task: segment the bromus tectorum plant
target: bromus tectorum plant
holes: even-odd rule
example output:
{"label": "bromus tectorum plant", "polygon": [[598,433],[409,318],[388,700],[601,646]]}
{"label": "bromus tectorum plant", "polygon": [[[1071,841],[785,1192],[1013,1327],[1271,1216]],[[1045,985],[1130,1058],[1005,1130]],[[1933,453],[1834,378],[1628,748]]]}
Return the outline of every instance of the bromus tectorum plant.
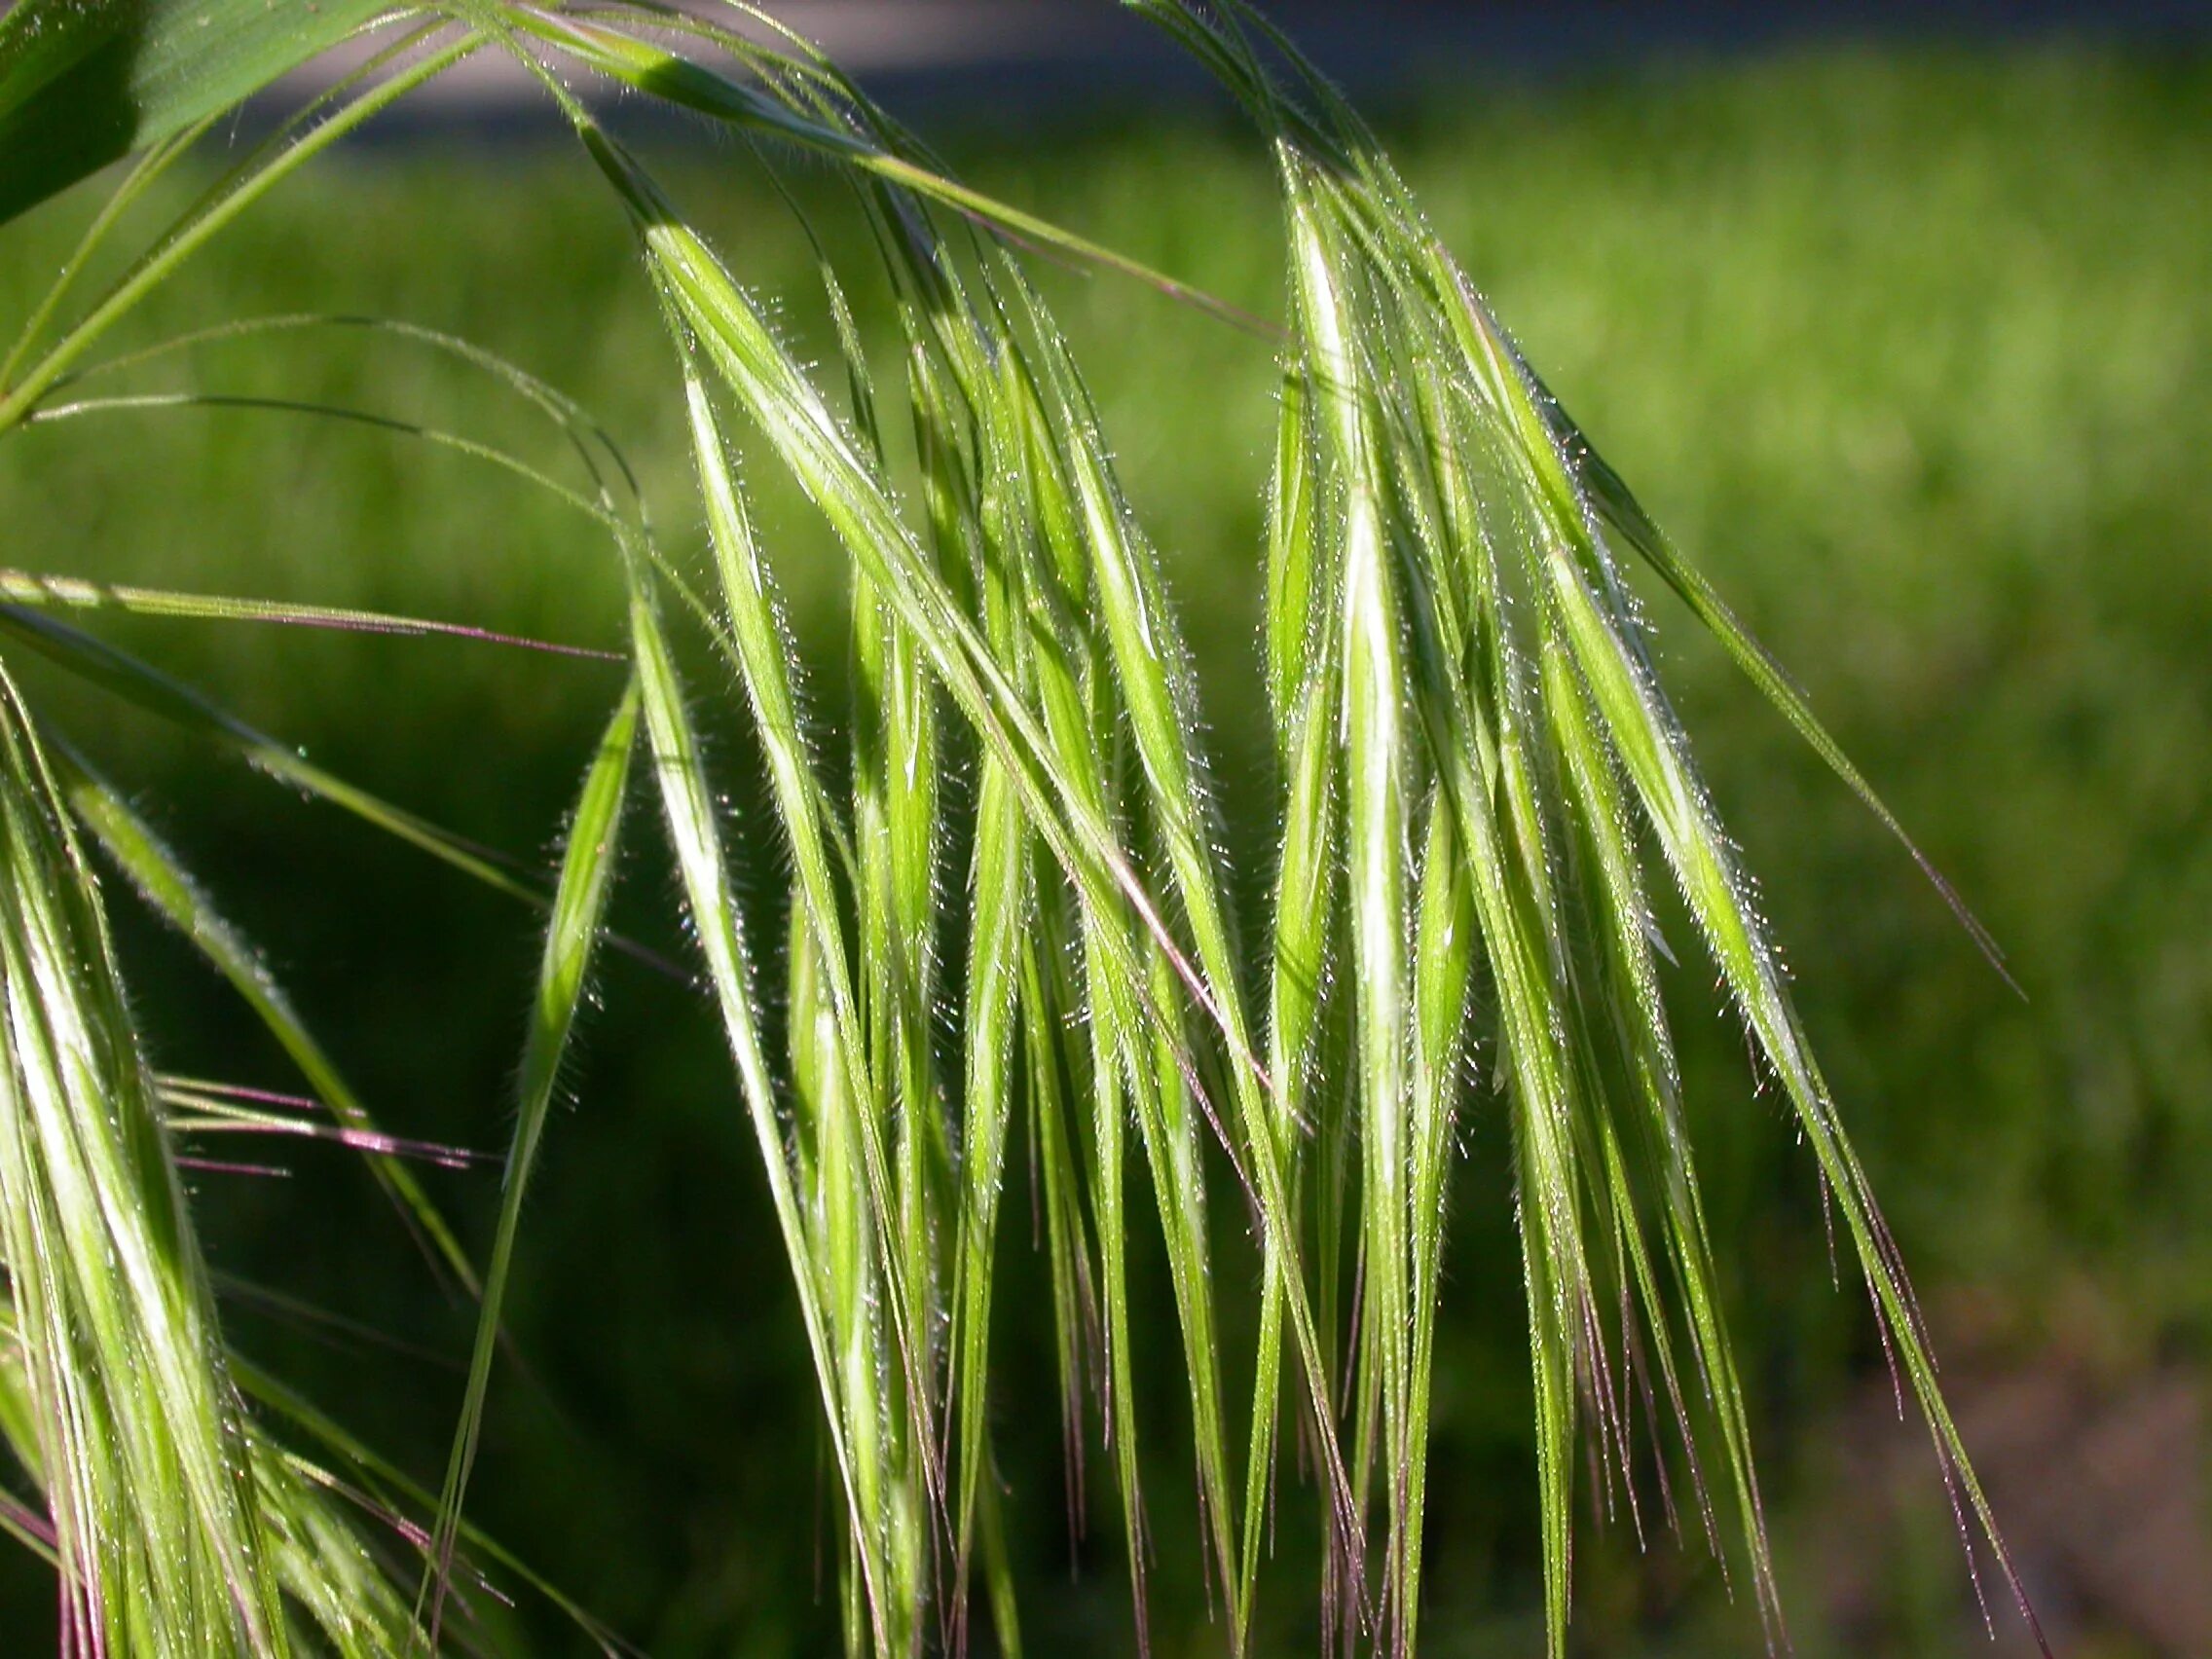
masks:
{"label": "bromus tectorum plant", "polygon": [[[25,650],[544,911],[546,929],[495,1236],[482,1270],[411,1168],[445,1152],[387,1136],[245,940],[116,791],[0,679],[0,1240],[8,1270],[0,1427],[38,1496],[0,1522],[55,1565],[69,1653],[473,1652],[505,1641],[482,1606],[489,1578],[529,1574],[463,1521],[532,1171],[593,956],[605,924],[632,764],[656,801],[794,1284],[839,1502],[844,1644],[878,1657],[966,1648],[975,1591],[1002,1652],[1022,1643],[990,1408],[1002,1195],[1019,1146],[1036,1167],[1065,1443],[1079,1470],[1094,1406],[1116,1484],[1141,1646],[1148,1553],[1130,1279],[1136,1242],[1156,1227],[1173,1296],[1205,1561],[1231,1651],[1249,1651],[1279,1483],[1310,1472],[1324,1646],[1411,1654],[1419,1633],[1432,1384],[1457,1128],[1475,1113],[1510,1120],[1533,1389],[1549,1650],[1566,1653],[1577,1451],[1641,1526],[1639,1462],[1686,1475],[1691,1524],[1744,1569],[1771,1643],[1784,1629],[1661,989],[1653,889],[1673,888],[1803,1135],[1961,1514],[2005,1552],[1936,1383],[1926,1327],[1797,1016],[1775,948],[1655,673],[1628,559],[1677,593],[1853,791],[1897,829],[1785,678],[1656,530],[1532,373],[1352,112],[1242,0],[1130,0],[1227,87],[1273,155],[1283,208],[1286,314],[1265,323],[967,187],[806,43],[747,5],[23,0],[0,23],[0,217],[136,157],[0,366],[0,431],[133,411],[247,404],[369,423],[517,474],[602,526],[628,583],[627,682],[584,776],[553,884],[343,780],[90,631],[103,611],[433,635],[477,632],[450,623],[0,571],[0,663]],[[481,349],[404,322],[256,318],[96,361],[110,327],[285,176],[414,89],[474,53],[508,54],[535,77],[625,213],[662,317],[712,555],[703,585],[664,550],[616,445],[570,400]],[[1149,282],[1279,350],[1281,421],[1266,519],[1264,673],[1282,832],[1270,903],[1242,914],[1219,847],[1190,652],[1072,350],[1025,269],[1030,249]],[[480,1315],[443,1488],[427,1493],[229,1348],[178,1171],[201,1137],[237,1130],[324,1135],[357,1148]],[[839,359],[827,385],[579,89],[607,81],[734,129],[771,171],[794,153],[850,176],[897,312],[899,379],[877,381],[834,260],[820,261]],[[468,365],[547,422],[552,462],[369,410],[106,388],[111,376],[212,337],[305,343],[338,327]],[[151,1070],[124,997],[89,843],[227,977],[294,1061],[313,1101],[290,1103]],[[739,460],[785,468],[850,556],[849,705],[809,709]],[[240,102],[357,33],[374,49],[229,165],[94,298],[77,288],[132,205]],[[680,672],[674,623],[698,631],[734,682],[762,760],[772,827],[727,821]],[[1225,1337],[1221,1205],[1247,1223],[1256,1268],[1249,1354]],[[765,924],[738,902],[733,841],[773,835],[789,870],[788,910]]]}

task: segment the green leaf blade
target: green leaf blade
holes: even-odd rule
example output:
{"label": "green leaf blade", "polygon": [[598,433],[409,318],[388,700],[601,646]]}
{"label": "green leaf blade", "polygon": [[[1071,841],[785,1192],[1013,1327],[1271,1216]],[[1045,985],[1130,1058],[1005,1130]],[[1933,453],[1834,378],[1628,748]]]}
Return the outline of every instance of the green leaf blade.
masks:
{"label": "green leaf blade", "polygon": [[390,10],[389,0],[319,0],[315,5],[271,5],[268,0],[22,0],[0,23],[0,225],[109,164],[240,103]]}

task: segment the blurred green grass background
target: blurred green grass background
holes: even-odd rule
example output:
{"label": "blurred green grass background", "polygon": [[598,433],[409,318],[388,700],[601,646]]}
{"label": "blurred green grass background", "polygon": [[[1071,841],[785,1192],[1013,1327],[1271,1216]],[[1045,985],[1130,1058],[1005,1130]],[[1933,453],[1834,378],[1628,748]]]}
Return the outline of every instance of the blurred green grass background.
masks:
{"label": "blurred green grass background", "polygon": [[[2045,49],[1972,55],[1852,53],[1655,70],[1595,84],[1468,88],[1387,128],[1415,189],[1542,371],[1678,541],[1809,689],[1816,708],[2009,952],[2022,1003],[1981,962],[1903,857],[1668,603],[1653,601],[1672,683],[1798,973],[1807,1016],[1925,1297],[1966,1422],[2046,1613],[2083,1658],[2208,1650],[2201,1389],[2212,1355],[2212,64]],[[835,1616],[804,1350],[711,1020],[681,989],[612,963],[527,1221],[512,1324],[524,1364],[496,1388],[475,1502],[480,1521],[654,1654],[830,1651]],[[618,641],[617,576],[590,524],[466,460],[330,423],[199,411],[54,424],[0,447],[7,565],[96,578],[395,609],[589,645]],[[567,153],[431,140],[367,150],[311,173],[196,264],[131,326],[137,341],[235,316],[312,310],[406,317],[490,345],[583,399],[638,461],[679,559],[700,556],[668,359],[613,204]],[[1896,1429],[1862,1293],[1832,1286],[1814,1176],[1686,949],[1677,1005],[1712,1210],[1756,1405],[1798,1653],[1949,1654],[1982,1642],[1932,1457]],[[133,790],[256,937],[368,1098],[403,1132],[499,1146],[535,946],[527,914],[24,664],[44,708]],[[98,624],[348,776],[487,842],[540,855],[616,683],[611,670],[486,648],[213,625]],[[1117,279],[1047,273],[1196,639],[1235,857],[1257,875],[1272,826],[1235,815],[1266,776],[1256,660],[1260,502],[1273,423],[1268,348]],[[439,1466],[465,1333],[357,1170],[304,1154],[287,1180],[199,1179],[200,1208],[243,1344],[421,1474]],[[1498,1110],[1484,1099],[1466,1129],[1438,1387],[1429,1652],[1534,1652],[1536,1588],[1523,1331]],[[1279,313],[1279,241],[1263,158],[1231,128],[1156,115],[1083,135],[945,135],[970,178],[1266,315]],[[1124,1652],[1130,1640],[1112,1526],[1096,1528],[1070,1578],[1045,1333],[1019,1324],[1020,1294],[1003,1297],[1002,1451],[1037,1652]],[[207,348],[131,384],[306,397],[426,421],[560,457],[481,382],[387,342],[341,336]],[[1756,1652],[1755,1618],[1690,1540],[1642,1554],[1620,1513],[1578,1555],[1577,1653]],[[828,339],[808,248],[745,152],[660,135],[676,189],[800,340]],[[164,1066],[280,1087],[280,1061],[213,981],[120,897],[127,967]],[[1174,1382],[1153,1382],[1158,1652],[1218,1652],[1193,1558]],[[765,464],[753,475],[825,717],[839,707],[841,561]],[[91,206],[77,202],[9,231],[0,322],[21,316]],[[780,885],[741,730],[722,713],[719,752],[765,916]],[[1287,1496],[1270,1651],[1311,1647],[1301,1527]],[[667,940],[670,888],[640,811],[623,923]],[[39,1568],[7,1563],[0,1632],[50,1628]],[[863,234],[826,173],[795,179],[833,249]],[[439,1178],[439,1192],[481,1231],[496,1197],[489,1178]],[[388,1344],[276,1307],[273,1291],[386,1335]]]}

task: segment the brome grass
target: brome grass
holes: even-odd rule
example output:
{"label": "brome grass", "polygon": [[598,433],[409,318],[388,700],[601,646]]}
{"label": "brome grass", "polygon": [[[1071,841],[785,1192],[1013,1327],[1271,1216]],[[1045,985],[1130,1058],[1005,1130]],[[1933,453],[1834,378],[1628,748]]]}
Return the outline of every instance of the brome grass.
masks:
{"label": "brome grass", "polygon": [[[1248,7],[1130,0],[1211,70],[1252,118],[1280,181],[1288,312],[1278,330],[966,187],[824,58],[745,5],[707,18],[635,3],[564,10],[504,0],[387,8],[384,50],[256,146],[66,325],[80,276],[135,198],[236,102],[371,19],[359,5],[296,14],[237,0],[86,8],[25,0],[0,23],[0,210],[17,211],[131,148],[143,154],[0,368],[0,429],[133,411],[244,406],[363,421],[521,476],[602,526],[626,581],[631,682],[589,765],[552,893],[478,847],[329,773],[55,611],[451,634],[455,625],[0,571],[0,636],[546,912],[497,1230],[482,1272],[240,938],[123,800],[0,690],[0,977],[8,1017],[0,1134],[0,1224],[12,1299],[0,1423],[47,1507],[0,1518],[56,1564],[71,1653],[455,1652],[500,1645],[498,1621],[466,1616],[479,1572],[512,1565],[463,1519],[534,1171],[616,872],[616,828],[640,745],[787,1257],[840,1499],[844,1643],[880,1657],[966,1647],[977,1587],[1001,1652],[1022,1646],[990,1431],[1002,1189],[1024,1122],[1044,1198],[1054,1345],[1071,1468],[1084,1465],[1087,1365],[1119,1498],[1140,1647],[1149,1541],[1130,1277],[1140,1229],[1157,1228],[1173,1299],[1206,1567],[1232,1651],[1249,1651],[1289,1445],[1313,1470],[1325,1643],[1407,1655],[1419,1643],[1432,1388],[1457,1124],[1501,1109],[1513,1127],[1550,1651],[1566,1653],[1578,1447],[1641,1528],[1638,1439],[1671,1423],[1704,1530],[1744,1564],[1771,1641],[1783,1621],[1658,977],[1651,890],[1672,885],[1806,1139],[1962,1509],[1997,1532],[1938,1389],[1923,1320],[1793,1007],[1771,939],[1654,671],[1625,555],[1678,593],[1849,786],[1897,828],[1782,675],[1673,550],[1530,371],[1352,112]],[[474,52],[509,53],[535,75],[625,214],[662,317],[713,559],[703,590],[664,551],[619,451],[571,402],[484,351],[405,324],[372,325],[487,374],[551,423],[556,462],[369,411],[195,393],[83,395],[111,325],[288,174],[414,88]],[[246,1124],[217,1086],[159,1088],[141,1056],[72,816],[244,997],[480,1309],[443,1490],[432,1497],[227,1351],[178,1176],[180,1135]],[[1276,341],[1283,387],[1265,551],[1265,677],[1282,830],[1270,905],[1239,915],[1222,855],[1193,672],[1165,579],[1073,354],[1016,250],[1030,244],[1149,283]],[[897,313],[898,379],[877,378],[833,262],[821,261],[836,372],[818,379],[672,196],[566,81],[578,67],[738,130],[772,171],[792,147],[851,176]],[[786,470],[850,561],[850,704],[808,707],[739,458]],[[695,621],[733,683],[765,763],[770,825],[726,823],[668,616]],[[791,872],[786,938],[749,931],[731,876],[731,837],[774,833]],[[1253,1352],[1232,1352],[1219,1210],[1245,1221],[1257,1254]],[[292,335],[348,319],[276,318],[187,336]]]}

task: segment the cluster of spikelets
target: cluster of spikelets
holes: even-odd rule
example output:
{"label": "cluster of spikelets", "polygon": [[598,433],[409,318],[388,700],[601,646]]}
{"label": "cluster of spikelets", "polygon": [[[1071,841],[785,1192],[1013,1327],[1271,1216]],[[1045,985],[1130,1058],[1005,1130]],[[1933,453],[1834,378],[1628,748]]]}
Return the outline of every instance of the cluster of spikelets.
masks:
{"label": "cluster of spikelets", "polygon": [[[1783,679],[1655,531],[1530,372],[1353,115],[1242,5],[1131,0],[1202,60],[1249,113],[1278,166],[1288,261],[1263,645],[1283,827],[1272,905],[1238,917],[1215,845],[1191,672],[1161,578],[1065,342],[1011,247],[1025,242],[1175,285],[960,186],[826,61],[761,16],[463,0],[447,7],[201,5],[221,26],[194,34],[175,8],[24,3],[0,25],[0,149],[18,161],[10,213],[120,151],[126,139],[68,114],[85,77],[126,69],[143,154],[0,373],[0,429],[165,401],[85,393],[90,350],[113,322],[287,172],[467,54],[507,51],[536,75],[630,214],[684,403],[713,558],[703,585],[663,556],[618,453],[566,399],[473,347],[403,325],[365,325],[494,374],[570,439],[582,484],[448,433],[406,429],[525,474],[604,525],[629,573],[629,682],[588,771],[550,896],[438,829],[352,788],[61,616],[86,608],[461,634],[404,619],[6,573],[0,635],[544,908],[549,921],[497,1235],[481,1274],[340,1075],[246,945],[111,788],[28,715],[0,669],[0,1241],[10,1272],[0,1426],[45,1501],[0,1522],[57,1566],[72,1654],[385,1653],[499,1646],[478,1590],[506,1560],[461,1521],[526,1188],[604,915],[634,751],[661,815],[782,1233],[841,1495],[846,1646],[886,1658],[966,1643],[972,1584],[1006,1653],[1021,1641],[988,1430],[994,1268],[1010,1148],[1026,1136],[1041,1192],[1066,1434],[1078,1461],[1094,1414],[1117,1482],[1141,1641],[1146,1551],[1128,1273],[1132,1230],[1159,1227],[1174,1297],[1205,1546],[1234,1651],[1248,1646],[1274,1488],[1302,1447],[1327,1541],[1318,1580],[1328,1643],[1407,1654],[1418,1637],[1429,1401],[1456,1124],[1475,1109],[1509,1114],[1526,1280],[1551,1650],[1565,1651],[1576,1440],[1633,1509],[1640,1455],[1685,1474],[1692,1524],[1744,1565],[1771,1639],[1780,1631],[1748,1434],[1678,1100],[1647,887],[1671,882],[1810,1150],[1963,1513],[1990,1521],[1942,1402],[1904,1275],[1808,1050],[1773,948],[1656,678],[1621,559],[1637,556],[1680,596],[1853,788],[1882,811]],[[431,1495],[225,1349],[177,1172],[179,1137],[233,1127],[330,1134],[359,1148],[483,1310],[450,1468]],[[844,386],[818,386],[730,271],[562,78],[579,69],[851,172],[896,298],[903,379],[878,387],[827,260]],[[328,1122],[150,1072],[132,1033],[78,824],[235,984],[290,1051]],[[216,181],[73,327],[53,330],[77,273],[127,204],[244,94],[380,18],[385,46]],[[804,709],[735,452],[792,473],[850,556],[855,675],[845,710]],[[742,690],[776,824],[725,824],[679,679],[666,615],[696,626]],[[1256,1352],[1225,1354],[1208,1206],[1226,1199],[1247,1220],[1260,1264]],[[792,872],[786,938],[750,935],[732,887],[729,839],[775,834]],[[335,321],[280,317],[218,331],[289,334]],[[921,488],[894,491],[894,423]]]}

